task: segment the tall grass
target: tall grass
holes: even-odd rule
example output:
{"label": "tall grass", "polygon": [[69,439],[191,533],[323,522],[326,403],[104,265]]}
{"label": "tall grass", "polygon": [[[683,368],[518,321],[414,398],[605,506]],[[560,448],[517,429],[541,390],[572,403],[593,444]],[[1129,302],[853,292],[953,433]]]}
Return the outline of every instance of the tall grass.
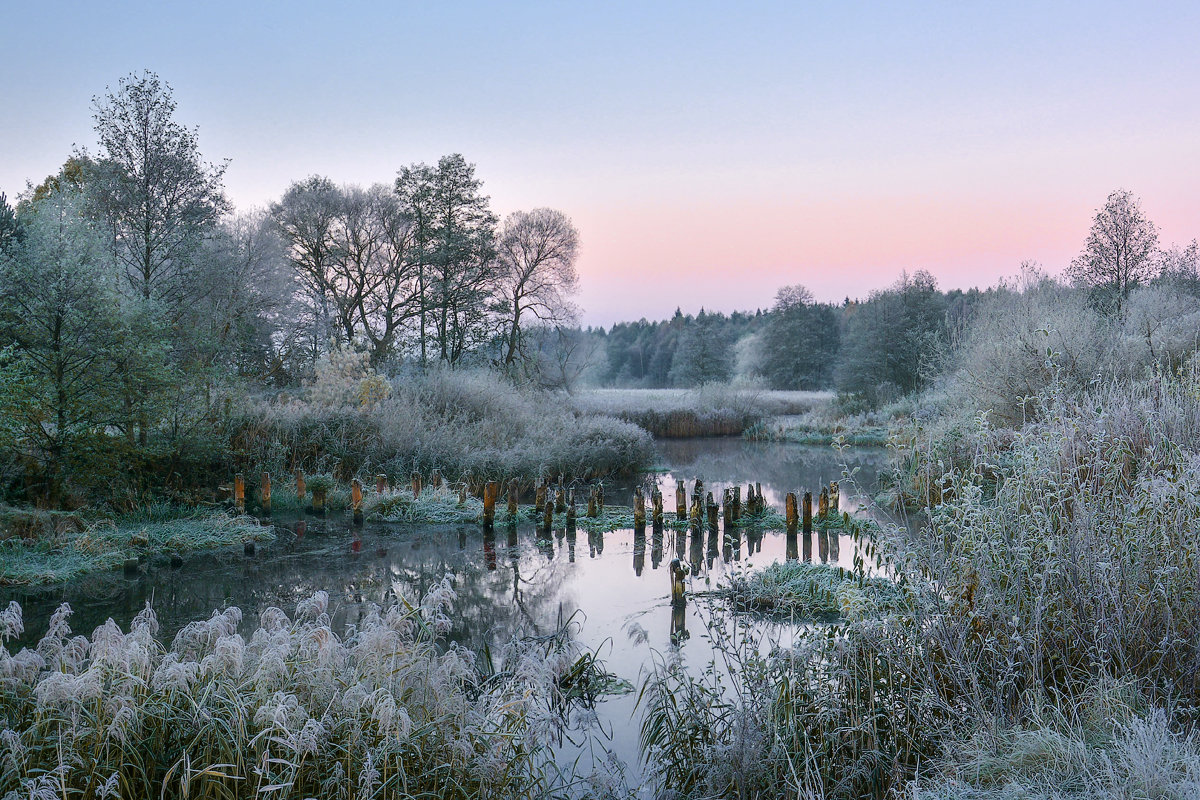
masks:
{"label": "tall grass", "polygon": [[[914,437],[914,462],[938,489],[924,525],[880,535],[877,543],[888,573],[907,589],[904,603],[862,621],[846,620],[803,633],[797,646],[763,655],[757,643],[726,641],[719,652],[733,667],[699,676],[673,666],[659,669],[644,693],[651,752],[666,753],[657,776],[661,786],[690,786],[685,796],[743,797],[804,794],[831,797],[881,796],[924,786],[950,793],[948,781],[966,782],[956,796],[966,797],[985,782],[974,769],[981,731],[994,731],[1005,741],[1051,740],[1069,778],[1058,779],[1064,795],[1105,797],[1136,764],[1097,774],[1095,765],[1122,752],[1121,725],[1136,726],[1145,757],[1175,764],[1154,775],[1173,777],[1170,792],[1137,796],[1183,796],[1194,786],[1192,724],[1200,699],[1200,538],[1193,534],[1200,521],[1200,381],[1194,369],[1137,383],[1111,383],[1077,394],[1054,384],[1033,399],[1038,411],[1020,430],[993,429],[983,415],[950,446],[936,438]],[[1069,754],[1081,723],[1075,709],[1087,708],[1114,681],[1122,682],[1137,713],[1112,717],[1107,752],[1081,759]],[[1015,768],[1006,773],[1020,794],[1022,780],[1051,797],[1050,771],[1025,773]],[[717,766],[720,754],[749,748],[760,756],[741,773]]]}
{"label": "tall grass", "polygon": [[435,468],[451,479],[470,474],[478,479],[534,479],[541,475],[563,475],[580,480],[635,472],[651,460],[650,437],[633,425],[604,415],[573,413],[557,395],[518,388],[490,372],[436,372],[393,383],[386,396],[363,402],[328,402],[319,398],[251,403],[236,422],[233,443],[235,463],[248,473],[266,470],[285,474],[299,467],[308,472],[329,472],[340,479],[384,473],[403,480],[414,470],[428,475]]}
{"label": "tall grass", "polygon": [[[570,708],[595,698],[588,681],[604,677],[596,662],[564,634],[512,643],[485,661],[444,641],[455,594],[448,577],[419,602],[375,607],[342,638],[331,630],[327,596],[321,591],[298,605],[291,619],[280,608],[265,609],[247,639],[240,635],[241,611],[230,607],[182,628],[168,648],[155,637],[159,625],[149,606],[135,618],[128,633],[109,620],[88,638],[69,631],[70,607],[60,607],[38,647],[12,655],[0,646],[0,797],[322,798],[467,797],[535,797],[563,791],[567,783],[553,766],[550,749],[571,723]],[[21,609],[14,603],[0,615],[0,639],[20,635]]]}

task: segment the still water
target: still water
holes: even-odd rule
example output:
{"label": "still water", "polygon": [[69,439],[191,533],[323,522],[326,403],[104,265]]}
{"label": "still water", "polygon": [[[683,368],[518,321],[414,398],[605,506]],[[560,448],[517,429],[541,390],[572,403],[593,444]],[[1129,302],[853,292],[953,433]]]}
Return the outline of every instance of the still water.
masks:
{"label": "still water", "polygon": [[[247,557],[240,550],[189,554],[180,569],[156,561],[136,578],[110,572],[42,590],[0,589],[0,606],[15,598],[23,605],[27,631],[22,644],[36,643],[56,606],[65,601],[73,607],[72,628],[87,633],[110,617],[124,628],[148,601],[152,602],[168,641],[180,627],[226,605],[240,606],[249,625],[261,609],[275,605],[291,614],[297,602],[322,589],[329,593],[332,621],[339,630],[361,618],[367,604],[420,596],[446,573],[453,573],[456,593],[451,638],[476,649],[517,636],[545,634],[572,619],[584,644],[598,651],[608,670],[637,686],[655,655],[668,653],[702,667],[713,655],[704,631],[713,611],[708,601],[693,597],[682,612],[671,609],[668,563],[677,557],[690,563],[689,591],[698,592],[724,584],[731,571],[796,557],[852,566],[854,543],[848,536],[801,536],[796,554],[789,553],[783,533],[701,534],[620,530],[600,535],[561,530],[539,535],[531,525],[512,528],[499,523],[491,535],[474,525],[414,527],[371,523],[358,529],[342,518],[275,517],[277,539]],[[786,491],[817,491],[831,480],[842,480],[842,509],[853,512],[864,505],[887,455],[880,449],[853,449],[840,456],[829,448],[728,439],[660,440],[658,472],[644,479],[662,489],[669,514],[674,510],[674,481],[702,479],[718,499],[724,487],[759,482],[768,503],[781,508]],[[611,697],[599,704],[598,715],[609,737],[605,745],[637,772],[637,729],[635,693]],[[605,487],[610,504],[630,504],[634,484]],[[757,631],[768,639],[787,639],[791,626],[763,621]],[[857,470],[852,484],[844,480],[844,469]]]}

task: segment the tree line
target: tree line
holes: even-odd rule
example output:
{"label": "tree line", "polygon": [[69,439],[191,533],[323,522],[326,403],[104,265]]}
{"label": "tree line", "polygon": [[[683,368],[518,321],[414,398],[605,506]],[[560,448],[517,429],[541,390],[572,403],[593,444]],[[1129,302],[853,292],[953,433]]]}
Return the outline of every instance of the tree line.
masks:
{"label": "tree line", "polygon": [[[978,310],[1013,288],[1004,283],[986,290],[940,290],[933,275],[920,269],[861,299],[832,303],[819,303],[802,284],[781,287],[771,308],[750,313],[683,315],[679,310],[669,321],[618,323],[607,329],[586,331],[603,355],[590,375],[600,385],[652,388],[690,387],[709,382],[757,381],[776,389],[835,389],[848,406],[870,407],[922,390],[945,371]],[[1160,246],[1158,230],[1132,192],[1117,189],[1096,212],[1082,251],[1066,269],[1067,290],[1078,293],[1100,317],[1132,329],[1140,326],[1153,348],[1154,337],[1165,324],[1164,313],[1185,314],[1173,305],[1159,302],[1156,314],[1137,307],[1135,291],[1159,286],[1175,297],[1200,298],[1200,252],[1195,241],[1185,246]],[[1037,273],[1037,283],[1054,282],[1035,265],[1025,264],[1026,273]]]}
{"label": "tree line", "polygon": [[[114,463],[111,450],[118,445],[154,456],[191,450],[211,432],[233,386],[296,387],[330,351],[346,348],[366,353],[372,367],[390,371],[442,365],[487,364],[519,379],[537,369],[554,330],[573,323],[579,233],[562,211],[541,207],[498,219],[472,164],[459,154],[400,168],[393,180],[363,188],[314,175],[295,182],[266,209],[235,213],[222,186],[228,162],[210,163],[200,153],[197,130],[178,122],[172,89],[153,72],[130,75],[92,104],[97,149],[73,151],[60,171],[20,194],[14,206],[0,194],[0,449],[21,456],[4,462],[9,474],[39,474],[34,492],[54,500],[66,474]],[[21,458],[38,463],[36,471],[19,467]]]}

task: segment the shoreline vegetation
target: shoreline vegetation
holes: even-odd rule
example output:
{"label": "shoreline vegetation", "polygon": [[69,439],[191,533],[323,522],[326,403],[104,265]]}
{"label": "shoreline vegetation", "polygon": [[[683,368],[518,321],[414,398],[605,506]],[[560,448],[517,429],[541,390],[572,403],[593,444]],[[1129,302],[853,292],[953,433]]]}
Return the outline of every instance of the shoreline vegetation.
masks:
{"label": "shoreline vegetation", "polygon": [[322,591],[299,603],[291,617],[279,608],[265,608],[245,637],[241,610],[231,606],[183,627],[169,644],[157,640],[158,622],[149,604],[125,632],[110,620],[86,637],[71,632],[69,605],[60,606],[37,647],[11,654],[3,644],[23,631],[21,607],[14,602],[0,613],[0,797],[25,797],[341,797],[349,785],[362,797],[420,796],[446,798],[540,796],[568,790],[575,776],[563,775],[553,762],[553,748],[564,736],[588,734],[600,695],[629,690],[576,642],[569,622],[551,635],[513,640],[481,658],[446,641],[456,589],[449,575],[422,598],[375,606],[343,638],[331,629],[328,595]]}

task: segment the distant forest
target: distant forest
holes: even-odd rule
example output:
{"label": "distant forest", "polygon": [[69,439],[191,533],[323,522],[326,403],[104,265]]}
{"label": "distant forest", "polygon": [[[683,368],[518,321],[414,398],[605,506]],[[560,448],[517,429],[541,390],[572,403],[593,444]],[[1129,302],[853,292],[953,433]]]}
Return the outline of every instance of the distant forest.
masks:
{"label": "distant forest", "polygon": [[976,304],[993,290],[940,291],[930,273],[903,274],[895,283],[860,300],[845,299],[841,304],[816,303],[808,290],[799,285],[780,288],[773,308],[751,312],[682,314],[678,309],[670,320],[621,322],[608,329],[588,329],[581,334],[591,340],[592,365],[586,375],[596,385],[645,388],[692,387],[711,382],[761,382],[774,389],[836,389],[843,393],[861,395],[872,404],[922,389],[925,378],[939,372],[939,356],[966,322]]}

